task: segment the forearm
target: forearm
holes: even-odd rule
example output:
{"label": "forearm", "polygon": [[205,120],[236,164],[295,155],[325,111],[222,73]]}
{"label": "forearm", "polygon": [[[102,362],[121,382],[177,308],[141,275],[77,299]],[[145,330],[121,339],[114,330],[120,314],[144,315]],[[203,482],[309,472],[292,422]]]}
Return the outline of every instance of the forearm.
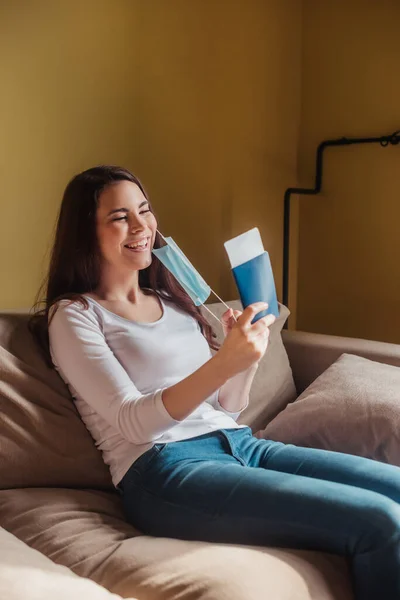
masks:
{"label": "forearm", "polygon": [[242,411],[248,404],[251,386],[258,368],[258,364],[256,363],[246,370],[232,377],[223,384],[219,392],[219,404],[226,410],[233,413]]}
{"label": "forearm", "polygon": [[256,314],[267,307],[266,303],[258,302],[247,307],[231,329],[224,342],[216,354],[206,363],[191,375],[175,385],[162,391],[162,398],[165,408],[171,417],[176,420],[183,420],[189,415],[203,402],[218,390],[220,390],[218,401],[222,408],[229,412],[237,412],[247,403],[252,382],[257,369],[257,363],[262,357],[266,350],[268,341],[267,328],[275,319],[274,315],[269,315],[253,324],[252,321]]}
{"label": "forearm", "polygon": [[184,419],[194,411],[198,406],[219,389],[225,385],[229,378],[229,376],[220,361],[217,354],[192,374],[176,384],[164,390],[162,396],[162,400],[165,407],[168,412],[173,419],[180,421]]}

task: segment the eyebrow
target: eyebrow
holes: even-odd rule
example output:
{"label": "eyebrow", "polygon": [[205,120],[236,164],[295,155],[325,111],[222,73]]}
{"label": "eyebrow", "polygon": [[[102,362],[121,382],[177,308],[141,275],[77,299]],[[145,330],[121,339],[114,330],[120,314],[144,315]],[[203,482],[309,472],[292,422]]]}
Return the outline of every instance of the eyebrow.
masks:
{"label": "eyebrow", "polygon": [[[129,211],[129,209],[122,207],[120,208],[114,209],[109,212],[107,216],[109,216],[115,213],[121,212],[128,213]],[[150,203],[146,200],[145,199],[138,207],[139,209],[144,206],[144,205]]]}

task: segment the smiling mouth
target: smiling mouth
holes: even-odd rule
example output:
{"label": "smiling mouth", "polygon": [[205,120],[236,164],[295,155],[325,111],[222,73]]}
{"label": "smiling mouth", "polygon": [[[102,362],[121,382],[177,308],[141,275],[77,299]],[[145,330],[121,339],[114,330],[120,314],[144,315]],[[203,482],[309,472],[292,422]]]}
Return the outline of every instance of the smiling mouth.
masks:
{"label": "smiling mouth", "polygon": [[148,249],[149,245],[149,238],[147,238],[137,242],[133,242],[129,244],[126,244],[125,247],[126,248],[132,252],[142,252]]}

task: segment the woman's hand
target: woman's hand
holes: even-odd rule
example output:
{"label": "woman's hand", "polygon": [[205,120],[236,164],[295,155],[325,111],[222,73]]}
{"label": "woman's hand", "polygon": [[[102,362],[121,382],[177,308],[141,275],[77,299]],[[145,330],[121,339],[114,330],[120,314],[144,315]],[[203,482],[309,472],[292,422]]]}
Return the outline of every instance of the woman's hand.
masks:
{"label": "woman's hand", "polygon": [[229,308],[222,316],[222,324],[224,335],[224,337],[226,337],[239,317],[242,315],[242,311],[236,310],[231,309],[233,308]]}
{"label": "woman's hand", "polygon": [[270,314],[260,319],[252,324],[252,320],[258,313],[267,308],[268,304],[260,302],[248,306],[238,318],[236,323],[229,311],[227,311],[225,320],[227,331],[227,335],[220,349],[215,357],[219,360],[221,367],[227,376],[231,377],[257,363],[262,357],[267,349],[269,338],[269,328],[276,320],[274,316]]}

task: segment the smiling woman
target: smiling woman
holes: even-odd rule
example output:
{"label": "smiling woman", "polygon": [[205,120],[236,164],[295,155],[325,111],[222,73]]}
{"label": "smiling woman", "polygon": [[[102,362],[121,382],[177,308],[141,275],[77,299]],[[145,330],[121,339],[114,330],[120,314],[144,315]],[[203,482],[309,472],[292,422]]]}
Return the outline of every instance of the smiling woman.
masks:
{"label": "smiling woman", "polygon": [[138,284],[139,272],[149,267],[152,262],[151,250],[154,245],[157,231],[157,221],[142,190],[133,181],[121,181],[107,188],[100,194],[96,215],[96,235],[101,256],[101,272],[97,287],[86,294],[95,299],[106,308],[125,318],[141,322],[158,320],[163,310],[155,294],[148,295],[147,290],[142,290]]}
{"label": "smiling woman", "polygon": [[96,215],[96,235],[102,260],[101,272],[98,284],[94,290],[102,299],[111,300],[116,298],[138,301],[139,297],[128,297],[133,290],[134,295],[140,296],[140,290],[137,284],[140,271],[150,267],[152,260],[151,250],[154,245],[157,231],[157,221],[143,192],[133,181],[122,181],[108,187],[100,194]]}
{"label": "smiling woman", "polygon": [[[131,250],[142,250],[150,248],[150,243],[152,242],[152,238],[149,236],[144,236],[138,240],[134,240],[125,244],[125,247]],[[109,214],[110,215],[118,213],[125,213],[126,216],[119,217],[112,219],[112,222],[126,221],[127,223],[129,220],[129,209],[125,208],[118,208],[110,211]],[[148,208],[149,204],[147,200],[140,203],[138,207],[139,211],[144,205],[148,209],[140,211],[140,214],[149,213],[152,211]],[[121,186],[124,184],[120,184]]]}
{"label": "smiling woman", "polygon": [[217,349],[211,326],[175,279],[156,257],[152,256],[151,249],[162,246],[162,238],[157,232],[157,221],[149,199],[141,182],[129,170],[116,166],[98,166],[87,170],[75,176],[68,184],[64,193],[58,218],[48,274],[38,294],[35,313],[30,322],[30,327],[48,364],[52,364],[49,348],[48,327],[61,299],[79,301],[84,308],[88,308],[88,298],[95,300],[109,310],[133,320],[156,320],[161,311],[160,299],[172,299],[176,306],[195,319],[211,347]]}
{"label": "smiling woman", "polygon": [[211,352],[212,330],[189,296],[152,252],[162,242],[152,208],[141,183],[128,171],[115,167],[97,167],[79,174],[68,184],[62,202],[48,277],[45,309],[32,320],[33,329],[51,361],[70,390],[77,409],[110,470],[113,483],[120,493],[128,520],[146,535],[236,543],[268,545],[326,551],[350,557],[357,600],[397,600],[400,596],[400,472],[397,467],[355,456],[287,445],[253,436],[250,428],[235,422],[247,405],[252,381],[269,342],[269,327],[276,318],[270,314],[253,323],[254,316],[267,307],[265,303],[251,304],[233,320],[229,310],[222,317],[226,324],[225,339],[213,356]]}

